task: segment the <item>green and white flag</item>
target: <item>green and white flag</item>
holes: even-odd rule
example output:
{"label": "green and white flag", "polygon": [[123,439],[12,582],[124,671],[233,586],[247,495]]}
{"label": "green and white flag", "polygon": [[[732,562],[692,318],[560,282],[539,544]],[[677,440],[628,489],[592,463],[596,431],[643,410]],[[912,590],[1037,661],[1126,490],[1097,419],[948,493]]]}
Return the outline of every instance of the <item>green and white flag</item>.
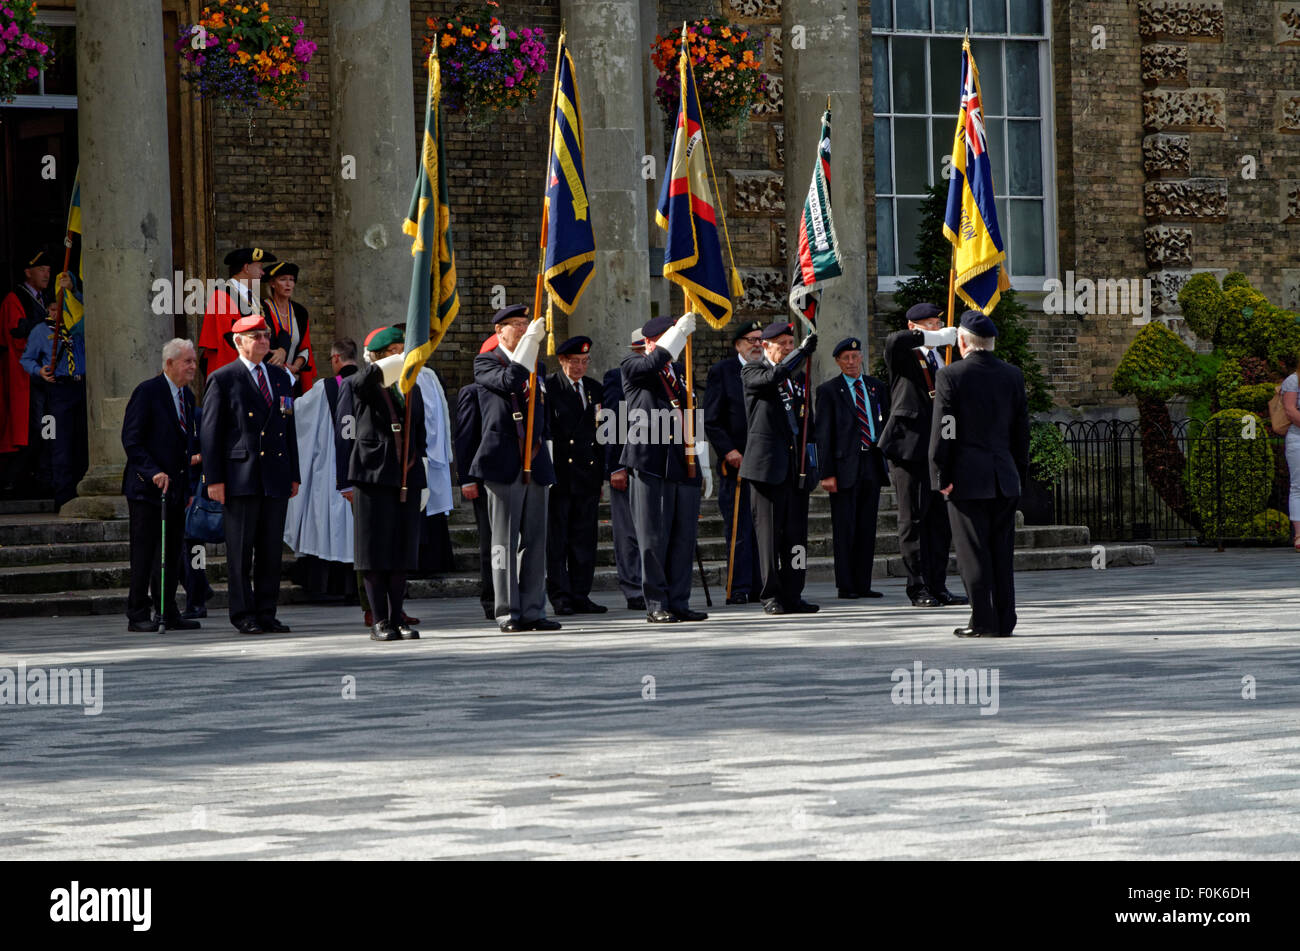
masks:
{"label": "green and white flag", "polygon": [[798,259],[792,278],[789,305],[804,321],[810,331],[814,329],[817,304],[820,296],[817,292],[831,280],[842,275],[841,262],[831,209],[830,182],[830,110],[823,113],[816,165],[798,228]]}

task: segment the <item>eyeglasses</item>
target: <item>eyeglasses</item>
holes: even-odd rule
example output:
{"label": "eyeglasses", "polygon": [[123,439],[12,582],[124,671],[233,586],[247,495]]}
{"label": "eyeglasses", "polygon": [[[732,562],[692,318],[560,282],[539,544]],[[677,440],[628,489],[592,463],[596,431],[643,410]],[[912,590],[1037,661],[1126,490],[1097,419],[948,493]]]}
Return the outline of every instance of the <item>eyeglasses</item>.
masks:
{"label": "eyeglasses", "polygon": [[249,332],[245,332],[241,334],[243,336],[258,339],[264,338],[269,339],[270,335],[269,331],[251,331]]}
{"label": "eyeglasses", "polygon": [[753,335],[741,338],[743,342],[751,344],[759,343],[761,340],[761,335]]}

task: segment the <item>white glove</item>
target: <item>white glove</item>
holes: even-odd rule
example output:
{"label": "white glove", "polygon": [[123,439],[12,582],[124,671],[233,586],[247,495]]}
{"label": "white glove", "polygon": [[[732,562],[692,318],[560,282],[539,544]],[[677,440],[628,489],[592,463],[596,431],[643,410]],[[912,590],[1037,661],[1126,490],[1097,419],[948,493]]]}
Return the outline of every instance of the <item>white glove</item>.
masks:
{"label": "white glove", "polygon": [[696,328],[696,314],[693,312],[689,312],[678,319],[673,328],[682,332],[683,334],[688,336],[693,333]]}
{"label": "white glove", "polygon": [[405,353],[391,355],[380,360],[375,363],[381,372],[384,386],[391,386],[398,382],[404,362]]}
{"label": "white glove", "polygon": [[666,332],[657,340],[656,347],[668,350],[675,361],[685,346],[686,339],[695,330],[695,313],[688,313],[684,315]]}
{"label": "white glove", "polygon": [[514,362],[523,366],[531,372],[535,367],[541,341],[545,336],[545,317],[538,317],[532,321],[516,347],[512,358]]}
{"label": "white glove", "polygon": [[950,326],[937,331],[921,330],[925,346],[933,348],[944,346],[952,346],[956,344],[958,327]]}
{"label": "white glove", "polygon": [[712,498],[714,485],[712,470],[710,448],[708,442],[696,443],[697,457],[697,463],[701,468],[703,483],[702,499]]}

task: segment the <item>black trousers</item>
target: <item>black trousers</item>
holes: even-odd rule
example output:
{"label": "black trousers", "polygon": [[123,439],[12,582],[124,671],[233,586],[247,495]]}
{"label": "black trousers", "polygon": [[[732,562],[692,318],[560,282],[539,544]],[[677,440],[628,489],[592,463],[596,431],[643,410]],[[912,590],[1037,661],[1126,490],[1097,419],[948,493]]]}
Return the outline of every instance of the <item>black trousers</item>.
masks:
{"label": "black trousers", "polygon": [[[751,496],[749,484],[742,481],[739,491],[740,495],[736,533],[736,540],[731,591],[731,597],[741,597],[757,591],[761,586],[761,576],[755,552],[754,523],[751,508]],[[737,490],[735,471],[729,468],[726,475],[718,474],[718,504],[723,519],[724,531],[723,539],[729,550],[732,528],[732,518]]]}
{"label": "black trousers", "polygon": [[88,469],[88,449],[86,391],[85,381],[57,380],[47,386],[47,410],[54,420],[54,438],[51,442],[51,463],[54,501],[58,507],[77,496],[76,488]]}
{"label": "black trousers", "polygon": [[596,558],[599,494],[569,492],[557,486],[552,488],[548,505],[547,556],[547,593],[556,611],[563,605],[587,599],[592,589]]}
{"label": "black trousers", "polygon": [[949,500],[949,514],[958,567],[971,602],[971,626],[979,631],[1011,634],[1016,624],[1013,562],[1014,558],[1015,520],[1018,498]]}
{"label": "black trousers", "polygon": [[642,590],[648,614],[660,609],[679,614],[690,610],[693,564],[697,535],[701,493],[700,486],[675,482],[633,468],[630,472],[629,499],[641,557]]}
{"label": "black trousers", "polygon": [[951,531],[943,495],[931,488],[928,467],[925,462],[897,462],[891,460],[890,471],[898,506],[898,534],[902,559],[908,576],[907,595],[914,598],[924,588],[935,594],[945,590],[949,547],[951,542]]}
{"label": "black trousers", "polygon": [[[127,607],[128,621],[148,623],[155,614],[169,621],[180,617],[174,601],[183,566],[182,538],[184,526],[184,498],[168,499],[165,556],[164,560],[162,532],[162,505],[128,498],[129,527],[130,578]],[[164,563],[163,590],[159,592],[159,575]]]}
{"label": "black trousers", "polygon": [[876,539],[877,518],[881,485],[877,480],[869,453],[858,451],[857,468],[854,485],[830,494],[836,588],[841,591],[864,593],[870,590]]}
{"label": "black trousers", "polygon": [[765,606],[774,602],[787,609],[801,602],[806,577],[809,492],[795,487],[793,480],[783,484],[751,482],[751,501],[756,542],[756,553],[762,579],[760,596]]}
{"label": "black trousers", "polygon": [[479,546],[480,601],[484,608],[493,608],[495,603],[491,564],[491,530],[485,489],[480,484],[478,496],[472,502],[478,534]]}
{"label": "black trousers", "polygon": [[281,577],[282,549],[288,499],[257,496],[228,496],[224,508],[224,524],[226,537],[230,619],[237,626],[248,618],[267,623],[275,618]]}
{"label": "black trousers", "polygon": [[[206,545],[197,539],[185,538],[184,543],[183,559],[184,563],[184,586],[186,593],[186,610],[203,608],[214,593],[206,575],[206,560],[207,556]],[[199,550],[203,551],[200,559]]]}

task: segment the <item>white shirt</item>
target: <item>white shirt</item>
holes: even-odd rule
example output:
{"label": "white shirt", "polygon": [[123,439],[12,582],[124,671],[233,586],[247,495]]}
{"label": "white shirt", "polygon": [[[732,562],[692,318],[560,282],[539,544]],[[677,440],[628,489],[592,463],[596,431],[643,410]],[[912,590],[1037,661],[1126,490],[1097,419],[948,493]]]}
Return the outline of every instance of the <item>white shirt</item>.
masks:
{"label": "white shirt", "polygon": [[177,415],[178,424],[180,420],[181,403],[179,403],[181,388],[175,383],[164,373],[163,375],[170,389],[172,406]]}

